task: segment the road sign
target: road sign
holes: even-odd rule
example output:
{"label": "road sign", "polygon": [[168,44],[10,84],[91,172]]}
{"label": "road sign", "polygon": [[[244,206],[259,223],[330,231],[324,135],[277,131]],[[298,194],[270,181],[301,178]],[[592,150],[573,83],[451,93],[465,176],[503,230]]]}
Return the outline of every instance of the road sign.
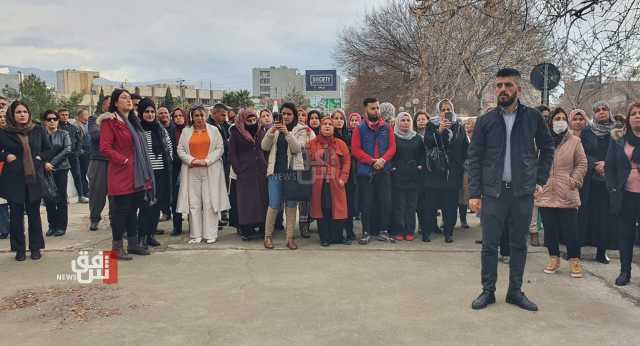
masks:
{"label": "road sign", "polygon": [[306,70],[305,77],[306,91],[337,91],[337,74],[336,70]]}
{"label": "road sign", "polygon": [[554,65],[550,63],[543,63],[534,67],[531,73],[530,78],[531,82],[534,87],[542,92],[542,103],[548,105],[549,103],[549,91],[557,87],[559,83],[561,78],[561,74],[558,68]]}
{"label": "road sign", "polygon": [[339,108],[341,108],[341,99],[339,98],[328,98],[323,100],[324,102],[324,108],[328,110],[333,110]]}

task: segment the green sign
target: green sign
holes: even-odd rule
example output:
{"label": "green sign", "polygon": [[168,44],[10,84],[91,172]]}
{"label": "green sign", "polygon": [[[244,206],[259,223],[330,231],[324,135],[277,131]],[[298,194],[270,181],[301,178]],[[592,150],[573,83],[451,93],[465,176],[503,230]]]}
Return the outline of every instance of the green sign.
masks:
{"label": "green sign", "polygon": [[341,100],[340,98],[336,98],[334,99],[324,99],[324,108],[330,110],[341,108]]}

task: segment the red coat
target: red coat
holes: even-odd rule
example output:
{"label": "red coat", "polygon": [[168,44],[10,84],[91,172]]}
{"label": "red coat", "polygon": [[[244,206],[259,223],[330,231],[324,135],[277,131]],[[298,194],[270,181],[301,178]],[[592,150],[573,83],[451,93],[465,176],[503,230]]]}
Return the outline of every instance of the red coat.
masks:
{"label": "red coat", "polygon": [[108,188],[108,194],[111,196],[127,195],[137,191],[134,190],[134,147],[131,134],[127,125],[116,119],[104,119],[100,125],[100,150],[104,156],[108,159],[108,174],[107,178]]}
{"label": "red coat", "polygon": [[[348,219],[348,209],[345,185],[348,179],[351,163],[351,159],[349,150],[346,144],[341,140],[334,137],[327,139],[322,136],[318,136],[310,142],[309,147],[310,160],[312,168],[313,178],[313,182],[310,214],[311,218],[320,219],[323,217],[321,200],[323,182],[327,177],[330,185],[332,210],[332,219],[337,220]],[[329,160],[324,162],[325,145],[329,151]],[[341,186],[338,181],[340,180],[345,183]]]}

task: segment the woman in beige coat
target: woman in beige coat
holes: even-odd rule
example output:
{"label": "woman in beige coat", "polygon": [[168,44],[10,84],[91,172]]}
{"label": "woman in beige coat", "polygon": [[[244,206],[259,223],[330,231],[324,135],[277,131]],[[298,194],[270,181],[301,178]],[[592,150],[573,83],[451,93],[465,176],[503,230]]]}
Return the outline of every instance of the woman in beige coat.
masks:
{"label": "woman in beige coat", "polygon": [[549,119],[549,127],[556,146],[553,163],[548,181],[541,191],[535,194],[535,203],[541,214],[545,230],[545,245],[548,249],[550,257],[549,263],[543,271],[549,274],[555,273],[560,267],[559,248],[560,234],[565,238],[570,266],[571,276],[578,278],[583,276],[580,261],[580,248],[577,237],[577,211],[581,204],[579,190],[582,185],[587,169],[587,159],[580,138],[568,132],[568,121],[565,113],[558,113]]}
{"label": "woman in beige coat", "polygon": [[[284,183],[284,176],[287,170],[302,171],[305,167],[302,151],[305,150],[304,143],[315,137],[311,129],[304,125],[298,123],[298,112],[296,106],[292,103],[284,103],[280,109],[281,118],[274,119],[274,125],[266,133],[261,143],[262,150],[268,151],[267,173],[269,201],[265,223],[265,233],[264,246],[268,249],[273,249],[272,236],[275,224],[276,217],[285,199],[283,195]],[[297,201],[286,201],[286,225],[287,247],[292,250],[298,249],[294,239],[294,230],[296,221]]]}

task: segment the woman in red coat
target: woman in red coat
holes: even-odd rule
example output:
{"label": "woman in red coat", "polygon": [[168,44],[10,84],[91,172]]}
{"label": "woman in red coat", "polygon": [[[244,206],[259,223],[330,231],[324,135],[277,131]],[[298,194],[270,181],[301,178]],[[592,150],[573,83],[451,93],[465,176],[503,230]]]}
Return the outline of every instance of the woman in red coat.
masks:
{"label": "woman in red coat", "polygon": [[133,109],[133,104],[129,92],[123,89],[115,89],[111,96],[111,101],[109,112],[105,113],[98,118],[100,125],[100,151],[108,160],[108,174],[107,178],[108,194],[111,198],[112,233],[113,239],[112,247],[120,260],[131,260],[123,246],[123,235],[127,233],[128,239],[127,247],[129,253],[139,255],[149,255],[148,251],[139,246],[137,230],[137,212],[146,203],[152,204],[156,202],[153,189],[154,177],[147,150],[147,146],[139,119]]}
{"label": "woman in red coat", "polygon": [[328,246],[332,243],[351,244],[345,241],[342,232],[342,224],[348,217],[348,211],[345,184],[348,180],[351,162],[349,149],[343,141],[335,137],[333,122],[330,117],[326,117],[321,120],[319,136],[310,142],[309,153],[313,174],[313,183],[310,216],[318,221],[320,240],[322,246]]}

